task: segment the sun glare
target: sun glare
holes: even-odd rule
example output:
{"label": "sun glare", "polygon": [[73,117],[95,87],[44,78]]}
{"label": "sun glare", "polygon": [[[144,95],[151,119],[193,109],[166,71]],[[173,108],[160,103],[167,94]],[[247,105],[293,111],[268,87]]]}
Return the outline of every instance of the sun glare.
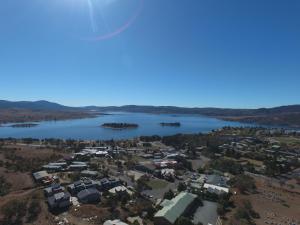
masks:
{"label": "sun glare", "polygon": [[[72,19],[67,22],[73,21],[71,22],[77,21],[74,30],[74,35],[79,37],[79,39],[93,41],[99,41],[109,39],[119,35],[128,29],[135,22],[142,11],[144,4],[144,0],[72,0],[56,0],[51,2],[59,11],[63,10],[70,14]],[[74,24],[70,25],[74,27]]]}

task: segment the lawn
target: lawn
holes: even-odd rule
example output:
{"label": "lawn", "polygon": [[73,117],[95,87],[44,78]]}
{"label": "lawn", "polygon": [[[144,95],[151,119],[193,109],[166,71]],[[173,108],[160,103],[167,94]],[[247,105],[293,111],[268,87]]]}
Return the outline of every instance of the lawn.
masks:
{"label": "lawn", "polygon": [[153,189],[161,189],[165,188],[168,184],[169,183],[165,181],[160,179],[150,179],[147,183],[147,185]]}

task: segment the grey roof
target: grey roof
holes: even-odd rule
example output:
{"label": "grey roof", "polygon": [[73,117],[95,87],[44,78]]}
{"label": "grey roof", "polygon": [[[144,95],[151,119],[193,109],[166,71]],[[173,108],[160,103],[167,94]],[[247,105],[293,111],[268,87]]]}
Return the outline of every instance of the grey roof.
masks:
{"label": "grey roof", "polygon": [[62,166],[52,165],[49,164],[44,166],[43,165],[43,169],[50,170],[61,170],[62,168]]}
{"label": "grey roof", "polygon": [[99,182],[97,182],[93,180],[85,179],[86,180],[81,180],[77,181],[72,184],[68,185],[68,190],[73,194],[75,194],[85,189],[94,188],[98,188],[99,186]]}
{"label": "grey roof", "polygon": [[35,179],[35,180],[39,180],[47,177],[50,175],[45,171],[38,171],[40,172],[33,173],[33,175]]}
{"label": "grey roof", "polygon": [[96,171],[85,170],[81,172],[82,175],[95,176],[99,175],[98,174],[98,172]]}
{"label": "grey roof", "polygon": [[87,167],[87,165],[81,164],[73,164],[68,167],[73,168],[83,168]]}
{"label": "grey roof", "polygon": [[49,196],[53,195],[55,193],[62,192],[66,189],[63,187],[59,185],[61,184],[51,184],[50,186],[44,189],[44,193]]}
{"label": "grey roof", "polygon": [[61,193],[57,193],[47,199],[48,201],[48,203],[51,209],[63,207],[69,206],[70,204],[70,197],[71,197],[69,193],[67,192],[59,192]]}
{"label": "grey roof", "polygon": [[166,200],[162,203],[163,209],[162,209],[156,213],[154,217],[163,217],[167,220],[172,224],[174,224],[177,219],[178,218],[182,215],[188,206],[190,206],[190,204],[192,204],[197,197],[196,195],[186,192],[181,192],[181,193],[171,200]]}
{"label": "grey roof", "polygon": [[94,188],[88,188],[90,189],[85,189],[81,191],[77,194],[78,200],[83,203],[89,203],[93,202],[100,201],[100,199],[101,195],[99,191],[98,191]]}
{"label": "grey roof", "polygon": [[75,165],[83,165],[87,166],[87,163],[78,161],[73,161],[72,164]]}
{"label": "grey roof", "polygon": [[67,166],[67,163],[65,162],[58,162],[54,163],[49,163],[48,166],[61,166],[62,167]]}
{"label": "grey roof", "polygon": [[77,196],[79,198],[84,198],[90,196],[88,195],[93,195],[95,194],[100,195],[100,192],[98,191],[94,188],[88,188],[90,189],[85,189],[79,192]]}
{"label": "grey roof", "polygon": [[229,186],[227,184],[227,179],[224,177],[217,175],[207,175],[207,178],[206,183],[215,185],[218,186],[225,187]]}

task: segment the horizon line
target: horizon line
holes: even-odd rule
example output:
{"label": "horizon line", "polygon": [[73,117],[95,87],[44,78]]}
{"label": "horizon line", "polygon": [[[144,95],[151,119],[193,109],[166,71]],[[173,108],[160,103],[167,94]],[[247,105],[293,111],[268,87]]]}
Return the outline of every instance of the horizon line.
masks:
{"label": "horizon line", "polygon": [[121,107],[130,106],[149,107],[170,107],[195,109],[196,108],[204,108],[223,109],[238,109],[242,110],[251,109],[268,109],[282,107],[295,106],[299,105],[300,107],[300,103],[276,105],[267,107],[228,107],[208,106],[187,106],[169,105],[165,105],[137,104],[133,104],[113,105],[98,105],[94,104],[90,105],[71,105],[63,103],[61,103],[58,101],[47,100],[43,99],[33,100],[10,100],[0,99],[0,101],[15,102],[13,103],[22,102],[28,102],[32,103],[37,102],[45,102],[57,104],[67,107],[79,108],[92,107]]}

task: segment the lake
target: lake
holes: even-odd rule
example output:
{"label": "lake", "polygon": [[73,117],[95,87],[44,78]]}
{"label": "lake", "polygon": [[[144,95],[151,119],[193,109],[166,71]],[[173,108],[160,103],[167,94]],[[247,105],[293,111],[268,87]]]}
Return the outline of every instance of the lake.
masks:
{"label": "lake", "polygon": [[[144,135],[158,135],[162,136],[169,135],[173,135],[179,133],[194,133],[203,132],[203,133],[226,126],[250,126],[248,125],[236,122],[225,121],[198,115],[181,115],[159,114],[133,113],[110,113],[110,115],[103,115],[93,118],[59,121],[48,121],[40,122],[38,126],[27,128],[14,128],[5,126],[0,128],[0,138],[6,138],[10,137],[15,138],[37,138],[41,139],[46,138],[73,139],[96,140],[123,139],[133,138]],[[140,126],[136,129],[132,129],[116,130],[100,127],[104,123],[135,123]],[[161,126],[160,122],[181,122],[181,127]]]}

